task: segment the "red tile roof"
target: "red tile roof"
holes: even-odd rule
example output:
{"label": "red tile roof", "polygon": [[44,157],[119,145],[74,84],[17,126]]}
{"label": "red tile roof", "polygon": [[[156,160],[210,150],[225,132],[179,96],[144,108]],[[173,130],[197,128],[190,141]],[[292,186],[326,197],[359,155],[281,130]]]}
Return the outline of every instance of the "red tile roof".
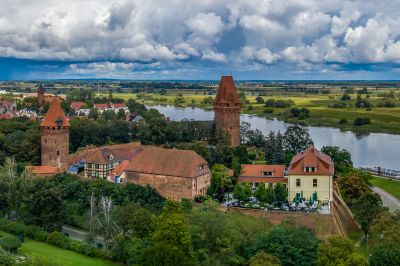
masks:
{"label": "red tile roof", "polygon": [[69,122],[64,113],[61,107],[60,102],[58,97],[54,97],[54,98],[45,117],[40,126],[45,127],[57,127],[56,121],[58,120],[62,121],[62,126],[64,127],[68,127],[70,126]]}
{"label": "red tile roof", "polygon": [[281,178],[277,178],[271,177],[273,178],[267,177],[245,177],[239,176],[238,180],[240,181],[238,182],[245,182],[254,183],[252,182],[259,183],[288,183],[288,179],[283,177]]}
{"label": "red tile roof", "polygon": [[[330,156],[327,155],[318,150],[311,144],[306,150],[294,156],[292,159],[288,169],[288,174],[291,175],[334,175],[334,164]],[[305,172],[304,169],[306,167],[316,167],[317,172]]]}
{"label": "red tile roof", "polygon": [[88,163],[92,163],[105,164],[111,162],[127,160],[130,160],[140,152],[112,150],[108,148],[103,148],[101,149],[97,149],[84,158],[81,159]]}
{"label": "red tile roof", "polygon": [[[247,164],[243,164],[242,167],[242,172],[240,176],[245,177],[261,177],[265,178],[265,177],[270,178],[274,177],[279,178],[284,177],[285,173],[285,166],[283,165],[270,165],[262,164],[264,165]],[[272,176],[264,176],[262,172],[272,172]]]}
{"label": "red tile roof", "polygon": [[[165,148],[152,147],[145,150],[132,159],[126,170],[128,172],[132,172],[154,174],[170,176],[174,176],[192,178],[210,172],[207,162],[199,155],[195,152],[191,150],[163,149]],[[205,168],[200,169],[200,165]]]}
{"label": "red tile roof", "polygon": [[94,107],[97,109],[104,109],[108,108],[108,104],[94,104]]}
{"label": "red tile roof", "polygon": [[123,161],[116,167],[110,172],[109,176],[119,176],[124,172],[126,168],[129,164],[130,163],[129,160],[125,160]]}
{"label": "red tile roof", "polygon": [[76,111],[80,109],[87,104],[84,102],[74,102],[76,101],[72,102],[71,103],[70,107]]}
{"label": "red tile roof", "polygon": [[240,104],[240,99],[237,92],[236,88],[234,84],[233,77],[231,76],[222,76],[220,81],[215,100],[215,104],[222,103],[227,103]]}
{"label": "red tile roof", "polygon": [[116,103],[111,105],[113,106],[111,107],[117,108],[121,108],[126,107],[128,106],[124,103]]}
{"label": "red tile roof", "polygon": [[31,173],[39,175],[44,174],[54,174],[58,172],[60,170],[56,167],[46,166],[33,166],[29,168],[29,169]]}

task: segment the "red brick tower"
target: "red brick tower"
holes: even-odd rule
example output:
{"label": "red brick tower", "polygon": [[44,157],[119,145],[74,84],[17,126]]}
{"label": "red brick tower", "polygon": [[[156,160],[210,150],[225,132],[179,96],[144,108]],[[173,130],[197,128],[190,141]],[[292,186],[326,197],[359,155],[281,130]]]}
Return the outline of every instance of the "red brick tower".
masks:
{"label": "red brick tower", "polygon": [[57,167],[63,170],[66,170],[68,166],[69,144],[69,131],[70,125],[61,107],[58,97],[54,97],[54,98],[45,117],[40,126],[41,132],[41,165],[46,166]]}
{"label": "red brick tower", "polygon": [[231,140],[231,145],[236,146],[240,144],[240,121],[241,103],[232,76],[222,76],[219,85],[216,97],[214,103],[214,110],[215,114],[214,121],[216,128],[224,131],[230,134]]}
{"label": "red brick tower", "polygon": [[37,97],[38,105],[41,106],[43,105],[45,96],[45,91],[43,86],[41,85],[43,84],[40,84],[38,89],[37,92]]}

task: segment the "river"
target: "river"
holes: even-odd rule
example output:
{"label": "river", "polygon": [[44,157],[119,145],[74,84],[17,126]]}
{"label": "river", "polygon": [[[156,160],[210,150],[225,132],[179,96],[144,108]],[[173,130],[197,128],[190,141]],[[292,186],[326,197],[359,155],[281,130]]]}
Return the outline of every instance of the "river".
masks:
{"label": "river", "polygon": [[[379,166],[385,168],[396,170],[400,170],[400,135],[387,134],[381,133],[372,133],[365,135],[358,135],[350,131],[340,131],[339,129],[327,127],[316,127],[308,126],[307,128],[316,147],[320,148],[323,146],[338,146],[343,149],[347,150],[351,153],[353,162],[355,167],[368,166]],[[183,119],[203,120],[213,120],[214,116],[214,112],[201,109],[201,108],[167,106],[158,105],[150,107],[158,110],[167,117],[173,120],[179,121]],[[283,131],[292,124],[277,120],[270,120],[260,117],[243,114],[241,116],[241,122],[249,122],[252,129],[259,129],[266,135],[271,131]]]}

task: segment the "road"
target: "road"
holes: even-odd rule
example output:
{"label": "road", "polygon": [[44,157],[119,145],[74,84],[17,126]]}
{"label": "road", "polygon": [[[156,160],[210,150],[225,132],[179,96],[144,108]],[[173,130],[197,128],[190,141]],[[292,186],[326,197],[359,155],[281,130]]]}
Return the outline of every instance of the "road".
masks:
{"label": "road", "polygon": [[390,212],[393,212],[397,210],[400,210],[400,200],[399,200],[390,194],[383,190],[377,187],[372,186],[371,188],[372,190],[380,195],[384,206],[388,207]]}

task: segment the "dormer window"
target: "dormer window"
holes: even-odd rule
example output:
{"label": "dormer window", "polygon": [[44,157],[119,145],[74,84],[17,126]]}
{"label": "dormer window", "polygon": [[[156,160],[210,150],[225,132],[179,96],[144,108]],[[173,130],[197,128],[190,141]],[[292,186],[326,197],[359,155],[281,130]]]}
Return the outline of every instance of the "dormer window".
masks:
{"label": "dormer window", "polygon": [[317,172],[317,168],[315,167],[304,167],[304,172],[309,173],[313,172]]}
{"label": "dormer window", "polygon": [[274,174],[270,171],[265,171],[261,173],[263,174],[261,175],[266,176],[271,176]]}
{"label": "dormer window", "polygon": [[198,169],[200,170],[198,171],[203,171],[204,169],[204,165],[199,165]]}
{"label": "dormer window", "polygon": [[57,128],[61,128],[62,124],[63,121],[61,117],[59,116],[56,120],[55,122],[57,127]]}

